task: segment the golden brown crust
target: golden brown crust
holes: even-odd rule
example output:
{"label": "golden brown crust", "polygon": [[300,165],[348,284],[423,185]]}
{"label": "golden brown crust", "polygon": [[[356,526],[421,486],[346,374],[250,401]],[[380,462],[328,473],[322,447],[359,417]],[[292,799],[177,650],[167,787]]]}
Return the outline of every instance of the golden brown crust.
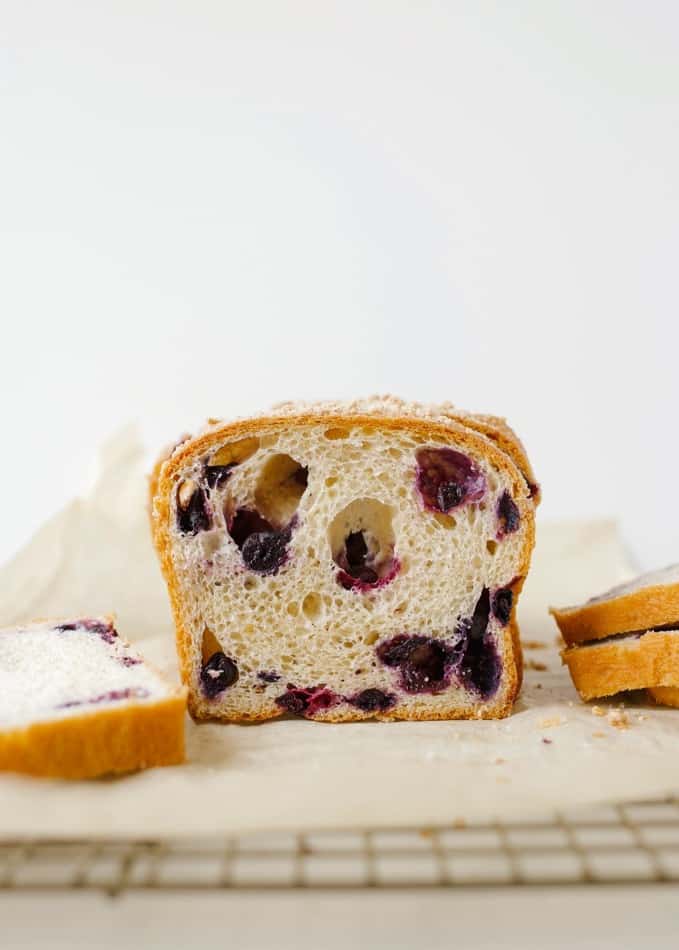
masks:
{"label": "golden brown crust", "polygon": [[[153,539],[167,585],[176,626],[176,642],[182,681],[189,686],[191,673],[190,636],[183,623],[181,594],[171,554],[170,523],[172,494],[175,476],[192,456],[207,455],[212,447],[224,442],[282,428],[303,427],[327,423],[330,417],[334,426],[360,426],[366,429],[405,431],[428,442],[449,443],[453,437],[456,444],[489,459],[496,468],[506,474],[511,482],[513,497],[519,509],[521,520],[526,527],[526,539],[516,582],[517,591],[527,572],[534,543],[534,503],[524,477],[513,460],[495,442],[452,418],[448,422],[434,421],[416,416],[353,412],[344,414],[335,411],[330,415],[321,409],[311,409],[291,415],[287,414],[252,418],[219,425],[181,444],[170,457],[160,462],[156,479],[156,489],[152,504],[152,527]],[[507,687],[505,696],[484,710],[483,718],[501,718],[509,713],[520,687],[522,675],[522,657],[518,629],[513,621],[504,630],[504,654],[507,659]],[[451,710],[449,714],[424,711],[419,716],[414,709],[407,717],[411,719],[456,718],[463,712]],[[343,721],[353,718],[365,718],[356,714],[329,710],[325,721]],[[189,711],[194,718],[205,718],[205,711],[197,706],[189,696]],[[281,716],[280,709],[251,717],[253,721]],[[479,716],[476,709],[464,711],[467,718]]]}
{"label": "golden brown crust", "polygon": [[21,772],[37,776],[71,779],[92,778],[106,774],[126,772],[149,767],[180,764],[185,758],[184,733],[186,702],[186,688],[178,688],[172,696],[153,703],[140,703],[39,723],[0,734],[0,770]]}
{"label": "golden brown crust", "polygon": [[643,630],[672,623],[679,622],[679,584],[665,584],[645,587],[624,595],[572,608],[550,608],[550,612],[555,619],[564,640],[569,645],[602,638],[613,634]]}
{"label": "golden brown crust", "polygon": [[649,687],[648,692],[650,696],[657,704],[679,708],[679,687],[671,686],[665,686],[661,687]]}
{"label": "golden brown crust", "polygon": [[573,646],[562,651],[562,660],[567,665],[573,682],[583,700],[608,696],[623,691],[676,685],[679,681],[679,633],[650,630],[639,638],[632,637],[589,646]]}

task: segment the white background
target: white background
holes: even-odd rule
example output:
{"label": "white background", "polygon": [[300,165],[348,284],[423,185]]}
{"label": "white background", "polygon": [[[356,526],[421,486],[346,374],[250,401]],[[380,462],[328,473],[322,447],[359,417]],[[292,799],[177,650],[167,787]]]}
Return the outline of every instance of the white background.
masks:
{"label": "white background", "polygon": [[138,419],[152,449],[208,416],[253,411],[281,398],[350,396],[386,390],[421,400],[451,399],[465,408],[505,414],[524,438],[544,487],[543,517],[616,516],[641,566],[679,560],[677,415],[679,194],[679,4],[672,2],[543,2],[267,2],[85,2],[2,2],[0,25],[0,277],[3,527],[0,556],[11,554],[43,519],[89,483],[97,445],[127,420]]}

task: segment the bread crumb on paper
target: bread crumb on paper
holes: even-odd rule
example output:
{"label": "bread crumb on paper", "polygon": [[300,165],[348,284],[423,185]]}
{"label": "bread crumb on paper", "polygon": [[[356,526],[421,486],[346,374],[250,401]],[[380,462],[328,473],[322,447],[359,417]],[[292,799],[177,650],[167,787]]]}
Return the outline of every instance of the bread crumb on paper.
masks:
{"label": "bread crumb on paper", "polygon": [[547,644],[545,642],[537,640],[523,640],[522,643],[523,648],[527,650],[535,650],[547,648]]}
{"label": "bread crumb on paper", "polygon": [[552,717],[541,720],[539,724],[539,728],[549,728],[563,725],[567,721],[562,718],[563,717],[557,716]]}
{"label": "bread crumb on paper", "polygon": [[621,709],[613,709],[608,712],[607,718],[610,725],[618,729],[628,729],[630,725],[629,716]]}
{"label": "bread crumb on paper", "polygon": [[526,659],[525,664],[526,668],[532,670],[542,672],[546,671],[548,669],[546,664],[530,659]]}
{"label": "bread crumb on paper", "polygon": [[594,705],[591,709],[592,714],[596,716],[602,717],[606,715],[606,711],[600,706]]}
{"label": "bread crumb on paper", "polygon": [[592,737],[595,738],[606,738],[606,733],[602,731],[596,731],[592,733]]}

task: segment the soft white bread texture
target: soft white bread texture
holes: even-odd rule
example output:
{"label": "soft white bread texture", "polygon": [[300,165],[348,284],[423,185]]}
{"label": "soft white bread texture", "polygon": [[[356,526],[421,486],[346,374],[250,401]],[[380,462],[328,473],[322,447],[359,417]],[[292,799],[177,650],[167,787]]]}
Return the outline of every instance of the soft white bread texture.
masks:
{"label": "soft white bread texture", "polygon": [[118,634],[110,617],[38,622],[0,630],[0,769],[61,778],[86,778],[183,761],[186,689],[169,685]]}
{"label": "soft white bread texture", "polygon": [[189,708],[195,719],[260,720],[291,713],[321,720],[499,717],[509,713],[520,684],[521,660],[515,611],[534,541],[534,508],[538,492],[522,446],[505,424],[491,439],[472,426],[453,416],[452,407],[429,409],[382,397],[350,404],[284,405],[267,416],[225,424],[213,420],[200,435],[184,440],[159,461],[151,481],[153,533],[174,611],[181,675],[189,690]]}
{"label": "soft white bread texture", "polygon": [[551,610],[568,648],[561,653],[582,699],[609,696],[621,691],[648,688],[655,701],[673,705],[671,687],[679,686],[679,564],[642,575],[625,584],[619,585],[579,606]]}

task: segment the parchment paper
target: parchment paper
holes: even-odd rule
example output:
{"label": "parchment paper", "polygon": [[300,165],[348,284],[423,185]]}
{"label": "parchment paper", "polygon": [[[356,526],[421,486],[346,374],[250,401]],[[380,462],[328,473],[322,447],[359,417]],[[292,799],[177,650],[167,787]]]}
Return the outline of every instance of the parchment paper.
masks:
{"label": "parchment paper", "polygon": [[[0,775],[0,835],[37,837],[209,835],[257,830],[428,825],[531,816],[578,805],[661,796],[679,791],[679,711],[634,704],[626,709],[627,729],[614,724],[620,704],[599,703],[598,712],[580,702],[558,657],[555,628],[546,605],[571,603],[627,578],[631,571],[613,523],[540,524],[532,569],[519,606],[527,667],[524,688],[513,715],[499,722],[366,723],[333,725],[294,720],[247,726],[187,723],[187,765],[78,784]],[[145,452],[133,430],[125,431],[103,449],[99,480],[90,498],[75,501],[38,531],[26,548],[0,572],[0,619],[4,624],[50,615],[116,612],[120,630],[171,676],[176,678],[172,624],[163,584],[150,543],[146,510]]]}

